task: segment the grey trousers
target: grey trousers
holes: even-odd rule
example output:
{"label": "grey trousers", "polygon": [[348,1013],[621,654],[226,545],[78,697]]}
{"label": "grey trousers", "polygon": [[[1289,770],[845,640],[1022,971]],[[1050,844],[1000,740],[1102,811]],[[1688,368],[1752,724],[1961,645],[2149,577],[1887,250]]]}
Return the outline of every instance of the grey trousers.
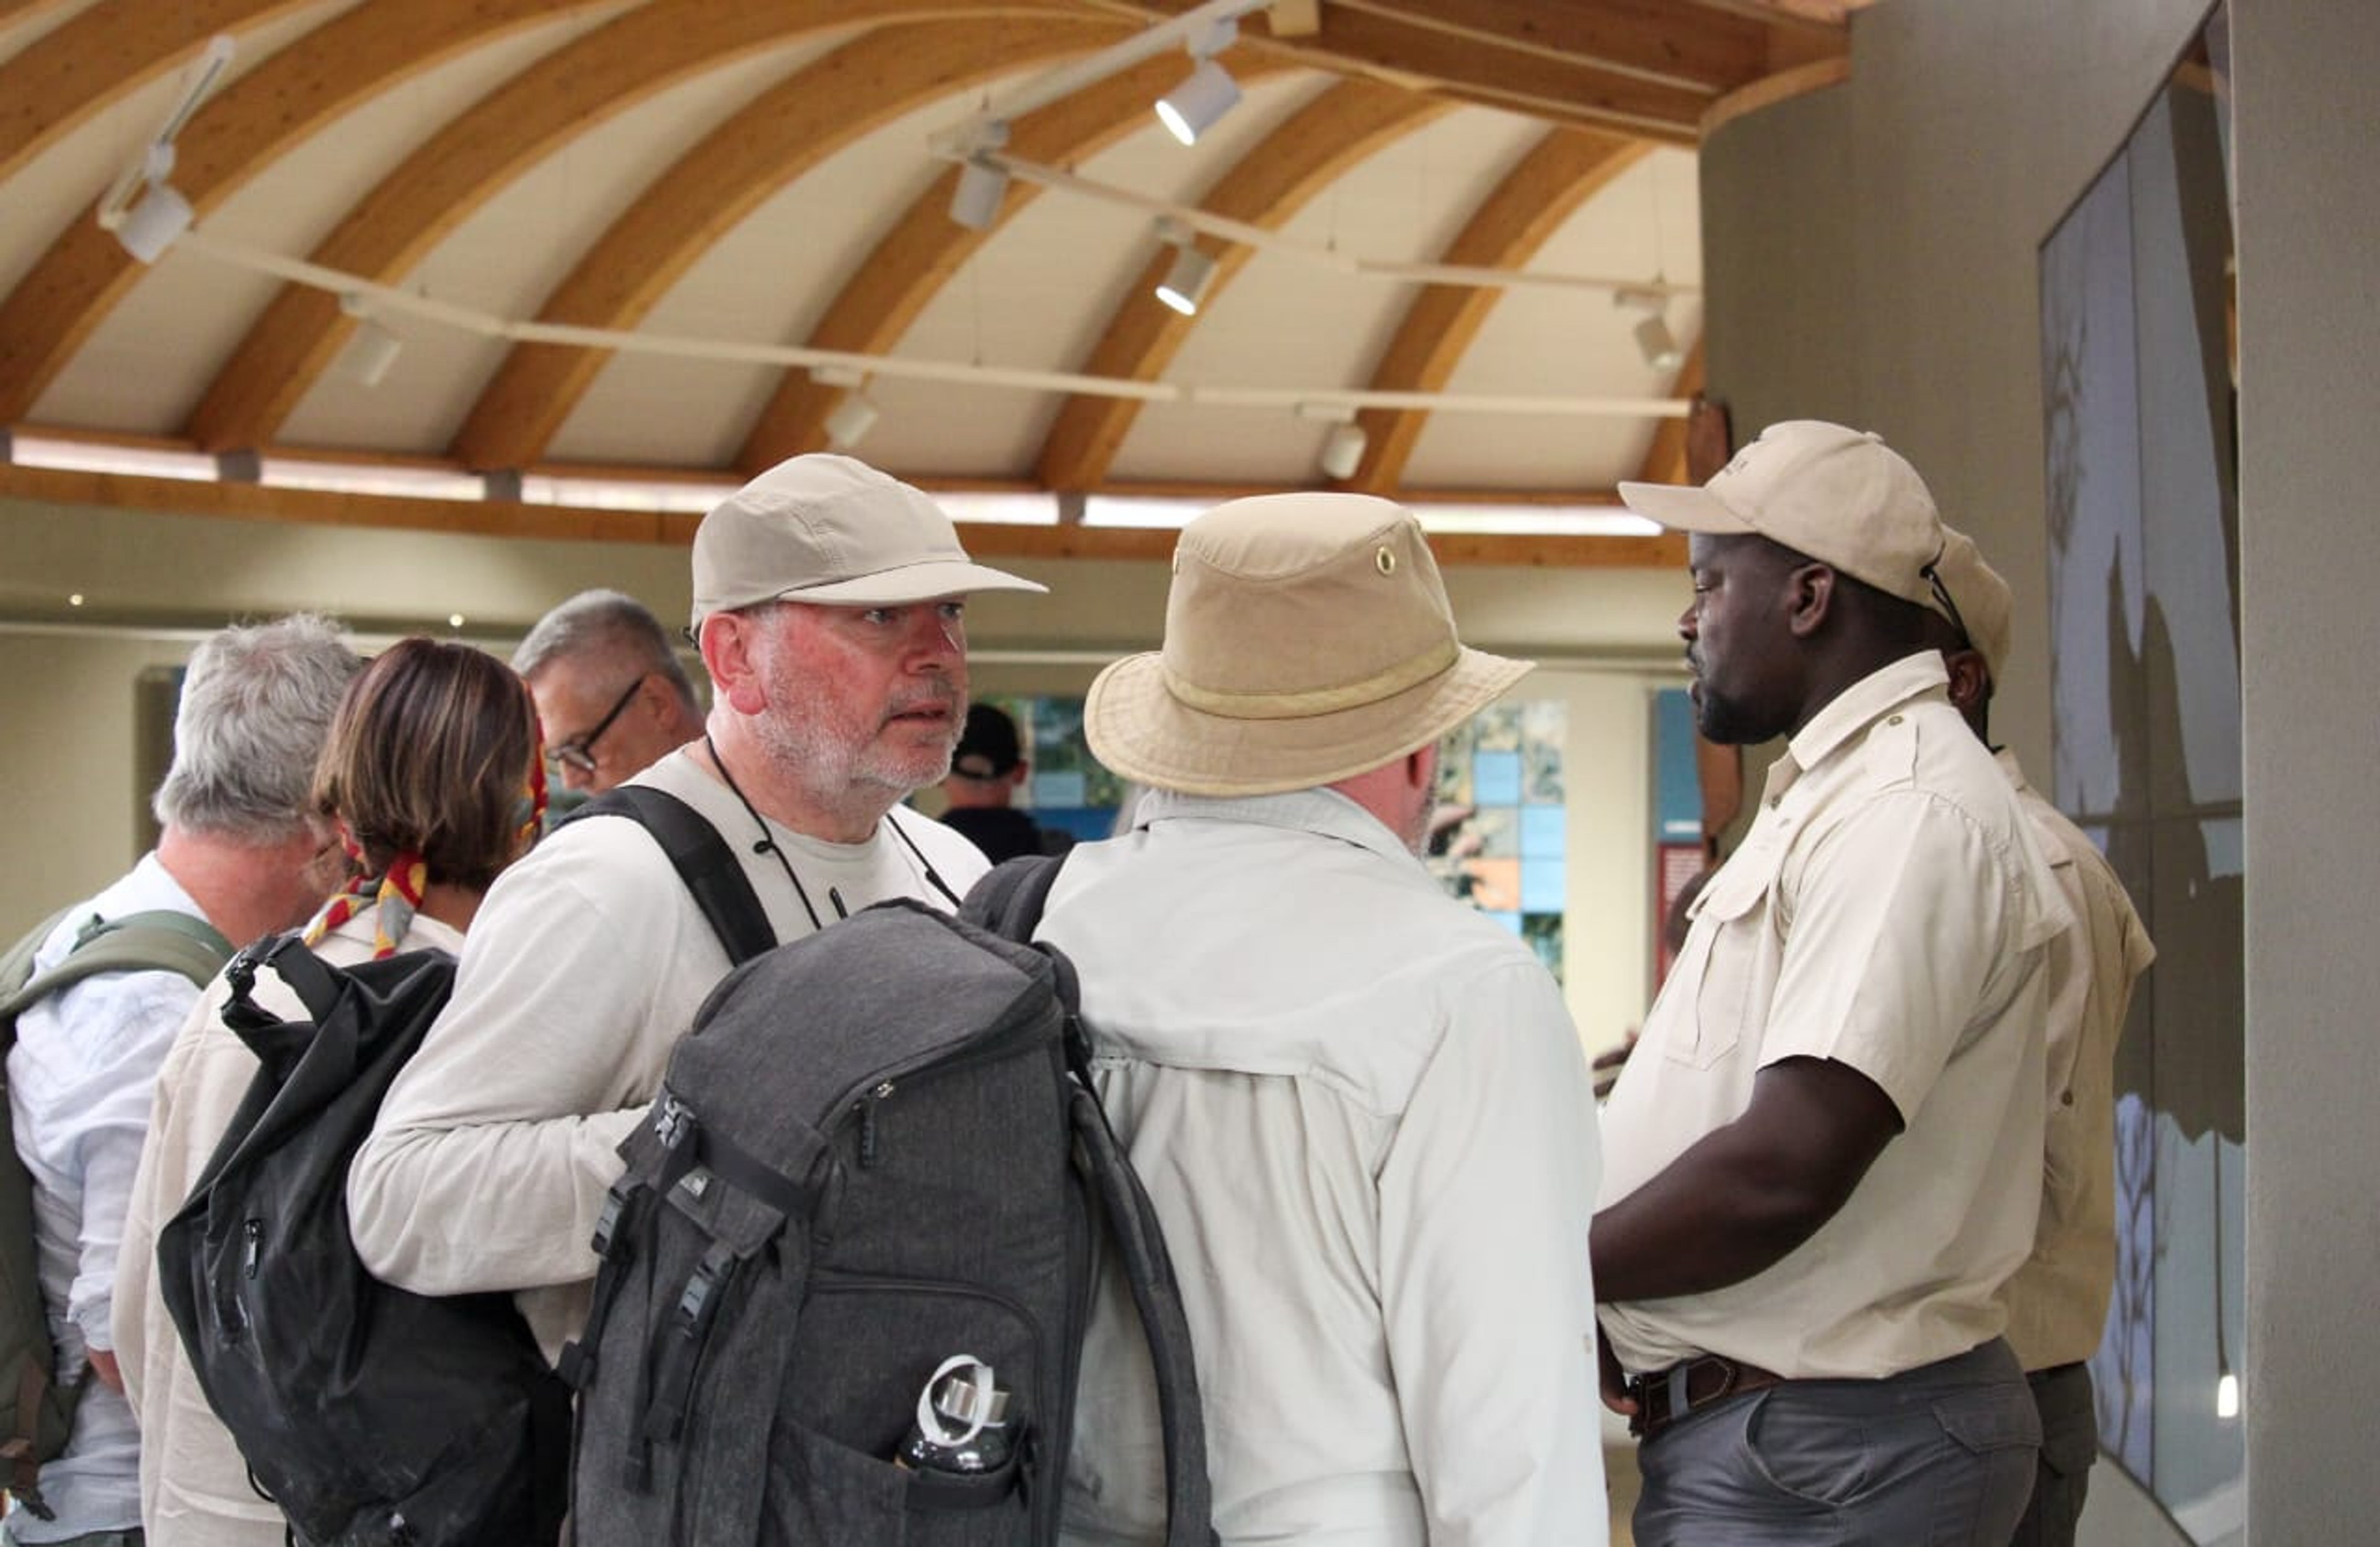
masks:
{"label": "grey trousers", "polygon": [[2074,1363],[2028,1375],[2043,1431],[2034,1492],[2010,1547],[2072,1547],[2087,1493],[2090,1468],[2096,1457],[2098,1445],[2094,1390],[2088,1364]]}
{"label": "grey trousers", "polygon": [[2026,1506],[2041,1429],[2030,1387],[2005,1340],[1997,1339],[1967,1353],[1886,1379],[1790,1382],[1720,1402],[1670,1425],[1643,1443],[1638,1455],[1644,1487],[1632,1522],[1639,1547],[2004,1547]]}

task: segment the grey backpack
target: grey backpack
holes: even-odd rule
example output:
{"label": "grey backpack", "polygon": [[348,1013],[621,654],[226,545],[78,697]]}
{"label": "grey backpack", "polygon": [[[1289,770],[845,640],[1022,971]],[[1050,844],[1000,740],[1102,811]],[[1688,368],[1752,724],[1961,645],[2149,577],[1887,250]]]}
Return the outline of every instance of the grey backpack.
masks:
{"label": "grey backpack", "polygon": [[[6,1074],[0,1074],[0,1486],[39,1519],[52,1518],[38,1484],[39,1466],[63,1450],[85,1382],[56,1384],[54,1352],[45,1305],[38,1279],[32,1211],[32,1181],[16,1149]],[[203,986],[233,953],[229,943],[201,919],[171,910],[152,910],[84,925],[66,959],[36,978],[30,968],[40,946],[68,914],[61,911],[21,939],[0,960],[0,1071],[14,1042],[18,1016],[39,1001],[98,974],[171,969]]]}
{"label": "grey backpack", "polygon": [[[667,1542],[795,1547],[1021,1547],[1055,1542],[1096,1239],[1119,1253],[1149,1336],[1167,1451],[1171,1547],[1205,1547],[1212,1540],[1204,1438],[1186,1322],[1155,1217],[1091,1090],[1070,966],[1027,940],[1059,863],[1029,857],[995,869],[954,919],[905,900],[881,904],[746,963],[720,983],[674,1053],[652,1119],[622,1145],[628,1171],[611,1193],[594,1242],[602,1261],[587,1334],[562,1361],[580,1393],[571,1511],[578,1547]],[[958,1363],[990,1368],[1002,1443],[937,1466],[904,1445],[929,1418],[920,1394]]]}

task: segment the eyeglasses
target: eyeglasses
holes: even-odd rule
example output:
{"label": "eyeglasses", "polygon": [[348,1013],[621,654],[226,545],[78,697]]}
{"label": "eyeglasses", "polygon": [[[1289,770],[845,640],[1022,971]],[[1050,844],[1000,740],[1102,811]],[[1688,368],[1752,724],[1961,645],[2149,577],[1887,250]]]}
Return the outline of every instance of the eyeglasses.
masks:
{"label": "eyeglasses", "polygon": [[632,700],[643,684],[644,677],[640,676],[631,682],[609,711],[592,729],[577,737],[548,749],[546,756],[549,761],[562,764],[591,777],[598,770],[592,749]]}

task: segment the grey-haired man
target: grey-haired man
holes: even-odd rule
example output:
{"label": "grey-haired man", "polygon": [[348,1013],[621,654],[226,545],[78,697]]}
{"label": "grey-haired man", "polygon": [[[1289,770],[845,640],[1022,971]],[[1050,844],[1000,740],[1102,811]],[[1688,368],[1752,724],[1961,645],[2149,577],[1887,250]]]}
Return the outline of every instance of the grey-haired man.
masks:
{"label": "grey-haired man", "polygon": [[[670,1049],[729,964],[724,950],[655,841],[629,820],[609,817],[565,825],[496,882],[468,932],[453,1000],[393,1088],[349,1176],[352,1230],[360,1254],[378,1274],[419,1293],[514,1290],[550,1358],[582,1327],[596,1261],[589,1244],[604,1193],[622,1167],[615,1149],[658,1090]],[[967,701],[965,600],[971,591],[1043,588],[968,560],[947,517],[922,493],[848,457],[799,456],[754,480],[704,518],[693,548],[694,625],[714,692],[706,734],[634,779],[682,799],[726,837],[783,943],[880,900],[905,896],[948,907],[987,867],[965,840],[897,803],[945,774]]]}
{"label": "grey-haired man", "polygon": [[[16,1147],[31,1177],[39,1273],[62,1382],[91,1370],[65,1453],[41,1468],[37,1492],[49,1519],[30,1508],[19,1480],[4,1531],[7,1541],[115,1547],[141,1541],[138,1431],[115,1362],[111,1321],[118,1246],[151,1113],[152,1088],[172,1041],[200,995],[198,986],[174,971],[128,971],[99,974],[25,1009],[6,1065]],[[342,695],[359,664],[342,633],[323,618],[304,615],[212,634],[193,652],[176,712],[173,762],[152,804],[162,828],[158,845],[128,873],[72,909],[33,957],[37,974],[59,965],[93,921],[161,911],[184,916],[234,946],[300,923],[345,878],[335,829],[309,802],[315,762]]]}
{"label": "grey-haired man", "polygon": [[703,734],[703,718],[693,687],[662,624],[643,603],[617,591],[595,590],[578,592],[544,615],[516,650],[511,665],[529,685],[541,724],[549,770],[565,787],[593,795],[613,787]]}
{"label": "grey-haired man", "polygon": [[1815,420],[1773,425],[1702,489],[1622,484],[1632,508],[1688,534],[1694,600],[1681,619],[1701,731],[1721,743],[1790,737],[1749,834],[1699,896],[1690,933],[1604,1113],[1608,1164],[1592,1240],[1612,1405],[1633,1414],[1644,1485],[1633,1524],[1642,1547],[1730,1542],[2002,1547],[2025,1505],[2040,1430],[1997,1292],[2031,1249],[2040,1193],[2047,947],[2070,920],[2012,790],[1950,704],[1931,617],[1952,611],[1937,578],[1945,534],[1923,480],[1876,437]]}
{"label": "grey-haired man", "polygon": [[[1420,525],[1398,505],[1360,494],[1299,493],[1232,501],[1193,521],[1177,546],[1163,650],[1111,664],[1091,688],[1083,723],[1101,762],[1148,787],[1127,834],[1072,850],[1050,895],[1041,932],[1076,964],[1100,1095],[1164,1225],[1197,1357],[1218,1534],[1223,1542],[1359,1541],[1373,1547],[1590,1547],[1608,1540],[1586,1238],[1597,1160],[1588,1071],[1557,984],[1514,934],[1444,894],[1417,857],[1430,827],[1439,739],[1516,683],[1528,665],[1463,647]],[[1127,1294],[1111,1273],[1101,1282],[1085,1347],[1064,1539],[1086,1544],[1160,1541],[1165,1504],[1151,1377]]]}

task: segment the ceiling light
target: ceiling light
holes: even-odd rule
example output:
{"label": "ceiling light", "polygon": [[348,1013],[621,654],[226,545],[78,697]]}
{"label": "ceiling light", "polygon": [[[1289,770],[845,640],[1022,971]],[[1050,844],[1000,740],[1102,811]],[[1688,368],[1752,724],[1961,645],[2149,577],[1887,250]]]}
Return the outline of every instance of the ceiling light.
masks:
{"label": "ceiling light", "polygon": [[114,233],[128,253],[144,264],[153,264],[194,221],[194,209],[184,196],[168,183],[159,181],[151,183],[136,203],[123,214]]}
{"label": "ceiling light", "polygon": [[860,390],[851,390],[846,393],[826,417],[823,427],[828,445],[836,451],[847,450],[865,437],[880,417],[880,408]]}
{"label": "ceiling light", "polygon": [[978,231],[989,229],[998,217],[1011,178],[1006,169],[980,156],[973,156],[963,162],[948,209],[951,219],[963,226]]}
{"label": "ceiling light", "polygon": [[1354,474],[1361,463],[1367,446],[1367,433],[1361,425],[1350,422],[1333,427],[1326,439],[1318,459],[1322,471],[1333,480],[1345,481]]}
{"label": "ceiling light", "polygon": [[194,222],[194,211],[188,199],[167,182],[176,160],[175,140],[227,68],[235,46],[229,35],[214,35],[187,75],[181,94],[160,127],[103,194],[96,212],[97,224],[115,234],[128,253],[144,264],[152,264]]}
{"label": "ceiling light", "polygon": [[1169,132],[1183,145],[1190,146],[1240,101],[1240,91],[1229,73],[1214,60],[1204,60],[1184,80],[1157,103],[1155,112]]}
{"label": "ceiling light", "polygon": [[1646,367],[1658,372],[1672,372],[1680,369],[1683,362],[1683,354],[1664,319],[1658,315],[1651,315],[1638,322],[1633,333]]}
{"label": "ceiling light", "polygon": [[1195,246],[1185,245],[1179,250],[1165,276],[1156,287],[1155,294],[1161,302],[1184,316],[1195,316],[1213,276],[1216,261]]}
{"label": "ceiling light", "polygon": [[1241,93],[1233,79],[1213,57],[1237,39],[1237,21],[1224,16],[1194,35],[1188,48],[1197,63],[1192,73],[1156,104],[1155,112],[1170,133],[1184,146],[1191,145],[1239,102]]}
{"label": "ceiling light", "polygon": [[1666,321],[1667,294],[1659,289],[1620,289],[1613,292],[1614,306],[1644,313],[1640,321],[1633,327],[1633,334],[1646,368],[1670,373],[1682,368],[1684,356]]}
{"label": "ceiling light", "polygon": [[376,321],[367,320],[361,323],[345,357],[345,369],[355,381],[365,387],[377,387],[386,378],[403,349],[403,341],[390,330]]}

